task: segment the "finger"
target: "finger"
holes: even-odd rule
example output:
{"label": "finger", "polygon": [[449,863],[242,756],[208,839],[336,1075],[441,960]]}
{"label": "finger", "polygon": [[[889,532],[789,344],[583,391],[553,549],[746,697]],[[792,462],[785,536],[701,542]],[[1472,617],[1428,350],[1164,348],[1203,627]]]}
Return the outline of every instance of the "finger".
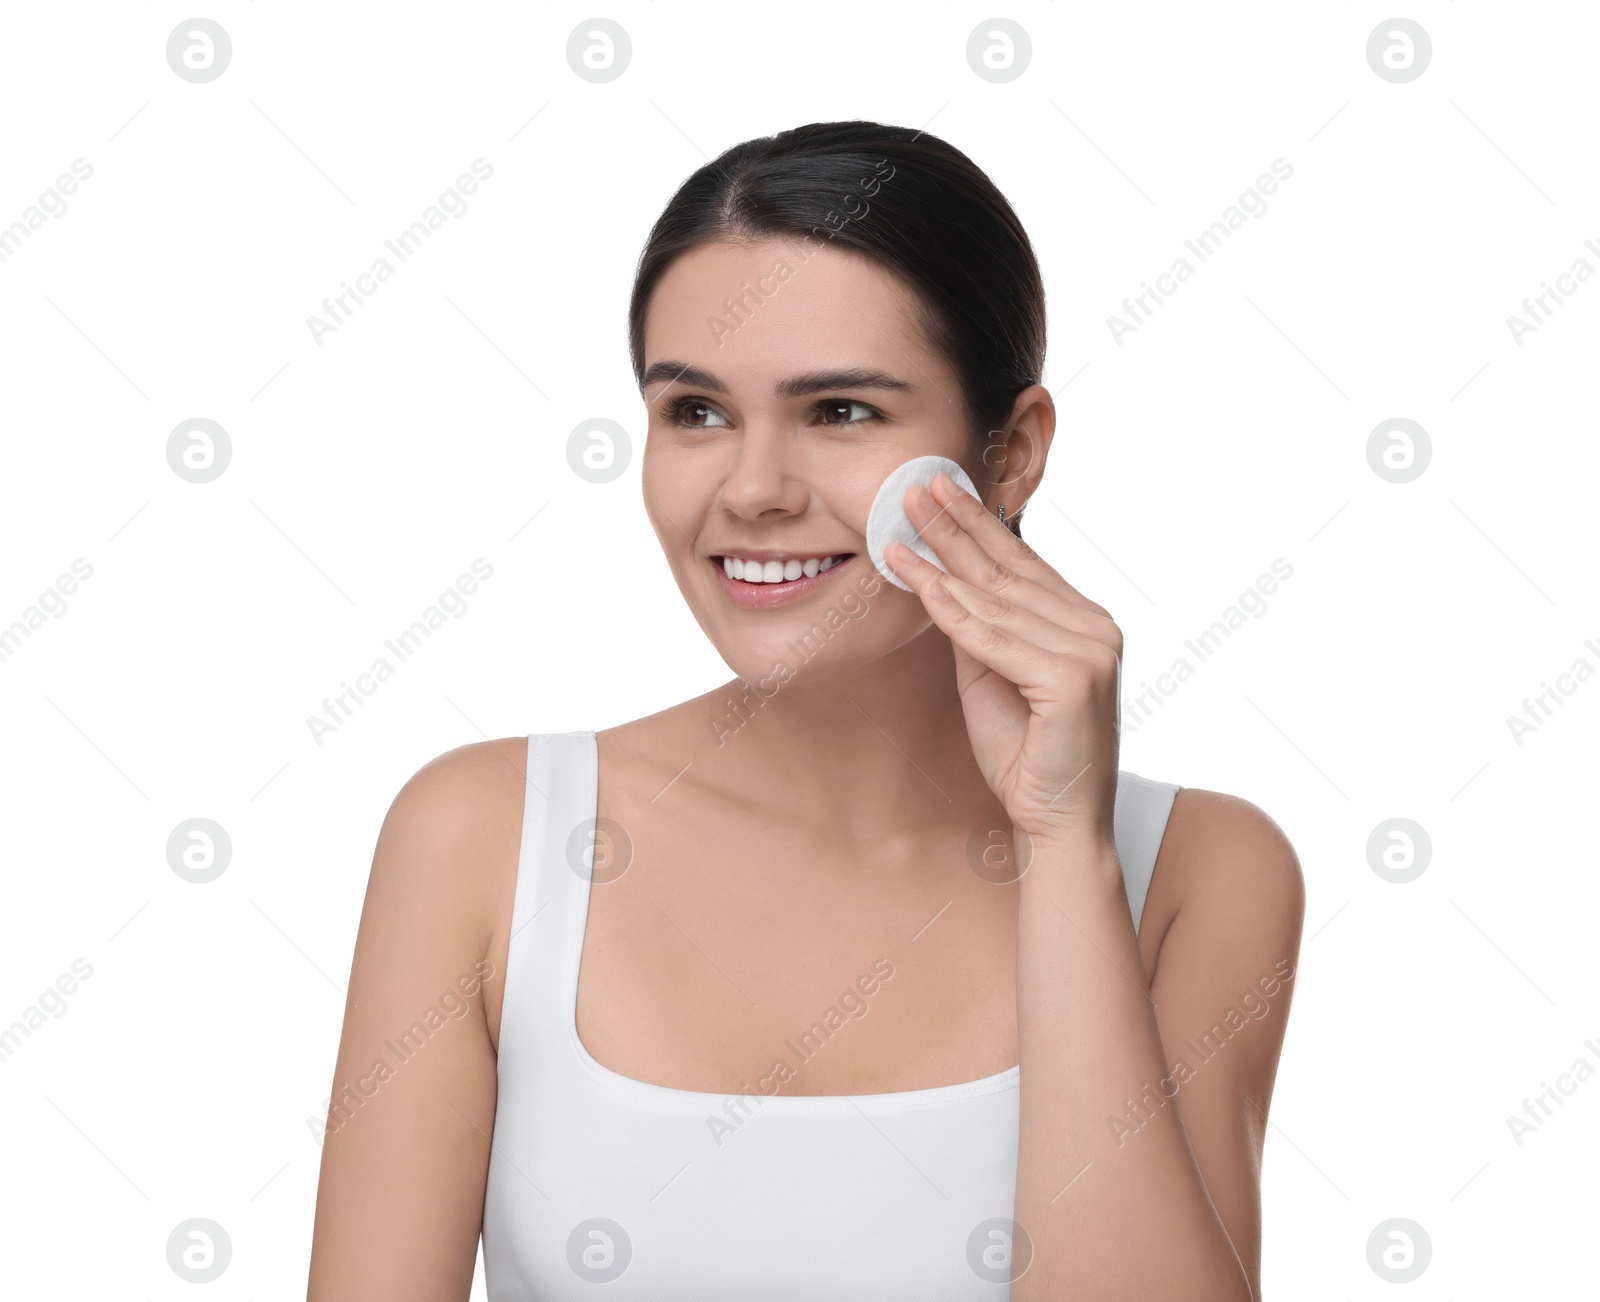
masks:
{"label": "finger", "polygon": [[1064,602],[1067,618],[1077,625],[1059,623],[938,568],[904,544],[896,541],[885,550],[885,557],[895,572],[920,595],[932,615],[934,606],[946,592],[973,616],[1053,653],[1085,653],[1092,646],[1105,646],[1103,638],[1089,622],[1096,617]]}
{"label": "finger", "polygon": [[[958,504],[941,504],[933,495],[929,486],[913,485],[907,492],[905,509],[920,538],[932,548],[947,572],[973,585],[1004,592],[1013,602],[1047,618],[1060,617],[1067,602],[992,556],[957,517]],[[967,504],[977,507],[976,499],[962,491]]]}
{"label": "finger", "polygon": [[[910,493],[923,499],[912,503],[912,516],[926,525],[922,535],[934,549],[954,582],[963,584],[962,604],[993,623],[1004,610],[1026,611],[1039,623],[1033,627],[1052,626],[1110,643],[1115,641],[1120,654],[1120,632],[1108,618],[1051,592],[1003,564],[990,558],[944,508],[936,508],[925,488]],[[926,570],[918,570],[912,583],[926,582],[931,570],[939,570],[922,557],[911,553]]]}
{"label": "finger", "polygon": [[978,500],[955,484],[947,473],[941,471],[928,487],[936,509],[940,509],[969,534],[971,541],[991,565],[1002,565],[1029,579],[1063,599],[1085,606],[1109,618],[1109,612],[1075,588],[1026,543],[1012,532]]}
{"label": "finger", "polygon": [[[1000,559],[981,546],[968,524],[981,530],[996,529],[1008,544],[1022,544],[970,495],[957,489],[957,500],[941,506],[928,490],[913,488],[907,492],[907,515],[952,574],[1052,622],[1092,636],[1121,652],[1121,632],[1107,612],[1095,603],[1083,599],[1050,566],[1025,547],[1030,563],[1015,554]],[[1011,562],[1024,561],[1025,569],[1017,569]]]}
{"label": "finger", "polygon": [[1054,702],[1077,705],[1084,685],[1102,678],[1115,684],[1120,672],[1118,661],[1105,644],[1085,637],[1078,650],[1061,653],[1048,650],[972,613],[963,606],[949,586],[949,575],[937,572],[919,591],[932,619],[953,643],[979,663],[1013,683],[1029,702]]}

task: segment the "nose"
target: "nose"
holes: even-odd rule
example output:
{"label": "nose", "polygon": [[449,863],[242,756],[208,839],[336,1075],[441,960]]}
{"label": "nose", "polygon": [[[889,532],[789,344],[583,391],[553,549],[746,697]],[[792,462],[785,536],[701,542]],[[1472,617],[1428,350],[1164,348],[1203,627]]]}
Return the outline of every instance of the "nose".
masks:
{"label": "nose", "polygon": [[790,432],[776,420],[751,419],[737,441],[732,462],[718,495],[719,504],[729,512],[746,520],[759,520],[765,517],[797,514],[805,508],[810,496],[809,485],[796,473],[795,452]]}

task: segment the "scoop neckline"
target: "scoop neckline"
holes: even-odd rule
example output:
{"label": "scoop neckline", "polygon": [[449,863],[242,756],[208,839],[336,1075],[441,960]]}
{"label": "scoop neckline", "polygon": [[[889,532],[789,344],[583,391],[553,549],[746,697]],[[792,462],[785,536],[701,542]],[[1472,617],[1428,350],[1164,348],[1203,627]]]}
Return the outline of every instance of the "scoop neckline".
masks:
{"label": "scoop neckline", "polygon": [[[1014,1090],[1020,1082],[1020,1063],[983,1078],[925,1088],[855,1094],[771,1095],[686,1090],[641,1080],[618,1072],[595,1059],[581,1042],[576,1023],[577,991],[592,888],[593,860],[590,856],[588,873],[576,873],[575,906],[569,910],[568,944],[564,975],[563,1014],[566,1035],[578,1065],[604,1088],[651,1104],[720,1113],[725,1099],[748,1098],[759,1113],[784,1113],[861,1111],[863,1102],[876,1110],[928,1106]],[[595,828],[598,818],[598,730],[587,729],[568,735],[583,743],[582,754],[584,786],[589,792],[587,827]]]}

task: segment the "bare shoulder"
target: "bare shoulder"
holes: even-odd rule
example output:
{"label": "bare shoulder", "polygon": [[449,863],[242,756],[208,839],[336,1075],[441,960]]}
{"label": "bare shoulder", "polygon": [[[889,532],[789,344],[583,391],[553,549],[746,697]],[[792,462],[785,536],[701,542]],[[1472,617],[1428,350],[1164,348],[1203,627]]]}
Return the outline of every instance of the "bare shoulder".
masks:
{"label": "bare shoulder", "polygon": [[1285,831],[1264,810],[1244,798],[1199,788],[1181,788],[1175,797],[1158,861],[1164,858],[1185,895],[1197,889],[1208,894],[1269,896],[1281,906],[1303,897],[1303,877],[1298,857]]}
{"label": "bare shoulder", "polygon": [[375,875],[380,865],[391,878],[411,879],[416,888],[470,894],[502,887],[507,865],[504,852],[519,843],[526,777],[526,737],[471,743],[444,753],[427,762],[403,785],[391,804],[379,835]]}
{"label": "bare shoulder", "polygon": [[[445,752],[428,761],[403,785],[392,804],[385,825],[404,824],[409,832],[489,835],[511,815],[520,824],[520,802],[526,777],[527,737],[512,737],[467,744]],[[516,797],[517,808],[509,811],[503,808],[508,797]],[[498,815],[490,826],[483,826],[484,815]]]}
{"label": "bare shoulder", "polygon": [[1154,944],[1158,948],[1181,916],[1190,928],[1201,928],[1221,945],[1230,937],[1248,937],[1281,953],[1297,953],[1305,906],[1304,876],[1297,853],[1283,828],[1258,805],[1236,796],[1198,788],[1181,788],[1176,794],[1150,884],[1150,906],[1158,923]]}
{"label": "bare shoulder", "polygon": [[[378,839],[371,890],[404,893],[413,906],[441,922],[448,918],[465,933],[464,940],[494,975],[504,973],[526,796],[527,738],[511,737],[462,745],[428,761],[405,783],[392,802]],[[497,1045],[501,983],[491,979],[484,982],[484,1010],[491,1041]]]}

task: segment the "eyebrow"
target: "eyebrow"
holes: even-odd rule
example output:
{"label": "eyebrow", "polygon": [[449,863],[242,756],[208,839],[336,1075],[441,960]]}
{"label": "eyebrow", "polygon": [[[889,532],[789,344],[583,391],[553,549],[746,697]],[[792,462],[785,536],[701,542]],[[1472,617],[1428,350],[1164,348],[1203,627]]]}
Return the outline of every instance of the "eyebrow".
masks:
{"label": "eyebrow", "polygon": [[[869,368],[844,368],[807,373],[778,381],[774,387],[775,397],[787,399],[843,389],[881,389],[900,392],[915,391],[912,383],[882,370]],[[641,384],[641,393],[658,381],[669,383],[674,381],[726,395],[728,387],[711,373],[689,364],[671,360],[662,360],[652,364],[645,370]]]}

